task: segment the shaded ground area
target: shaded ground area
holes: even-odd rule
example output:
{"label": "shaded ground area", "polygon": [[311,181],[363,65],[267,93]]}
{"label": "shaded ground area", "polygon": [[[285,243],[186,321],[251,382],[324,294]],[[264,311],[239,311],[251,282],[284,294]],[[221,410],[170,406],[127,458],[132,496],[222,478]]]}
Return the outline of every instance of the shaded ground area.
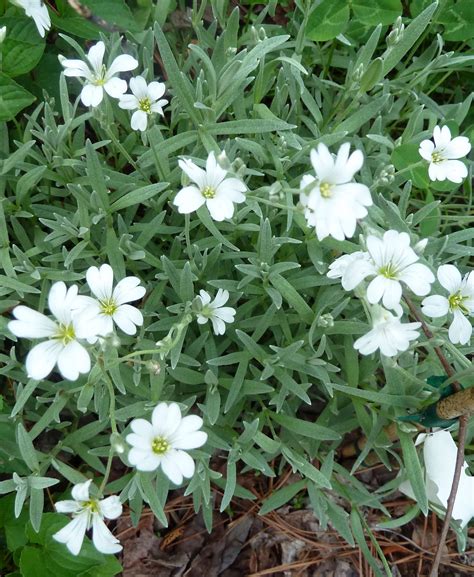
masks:
{"label": "shaded ground area", "polygon": [[[169,520],[169,529],[160,529],[156,524],[152,513],[144,514],[137,529],[133,527],[128,515],[120,519],[116,532],[124,547],[123,555],[124,577],[258,577],[268,575],[278,577],[372,577],[375,573],[365,560],[360,548],[350,546],[333,529],[322,530],[311,509],[285,506],[265,516],[258,515],[265,494],[259,494],[260,487],[256,484],[253,491],[258,498],[255,502],[236,500],[232,502],[231,512],[219,513],[218,506],[222,495],[217,491],[213,492],[216,505],[213,533],[209,536],[200,515],[195,516],[191,498],[178,495],[168,503],[166,509]],[[417,577],[428,576],[442,523],[433,513],[426,519],[421,516],[401,528],[379,530],[375,528],[380,518],[380,512],[367,509],[364,513],[367,522],[374,532],[378,543],[389,563],[394,577]],[[455,536],[451,532],[445,548],[440,577],[461,577],[474,574],[474,529],[471,529],[468,550],[462,555],[457,553]],[[402,497],[385,504],[394,519],[402,516],[413,503]],[[366,545],[375,557],[375,547],[366,535]],[[291,475],[280,482],[292,483]]]}

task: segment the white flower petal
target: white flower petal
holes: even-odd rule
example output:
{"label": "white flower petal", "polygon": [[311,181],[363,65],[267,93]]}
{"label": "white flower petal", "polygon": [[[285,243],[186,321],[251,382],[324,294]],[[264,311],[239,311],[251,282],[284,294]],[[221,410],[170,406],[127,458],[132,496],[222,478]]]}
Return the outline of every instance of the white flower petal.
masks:
{"label": "white flower petal", "polygon": [[90,371],[91,365],[89,354],[85,348],[78,341],[72,341],[63,347],[59,354],[57,362],[60,373],[67,379],[73,381],[77,380],[79,374],[85,374]]}
{"label": "white flower petal", "polygon": [[103,41],[99,41],[88,50],[87,58],[91,65],[93,70],[97,75],[101,75],[102,71],[102,65],[105,52],[105,45]]}
{"label": "white flower petal", "polygon": [[124,94],[120,96],[119,102],[118,104],[120,108],[128,110],[134,110],[138,108],[139,106],[139,102],[137,98],[133,95],[128,94]]}
{"label": "white flower petal", "polygon": [[122,331],[128,335],[132,335],[136,334],[137,330],[137,325],[140,326],[143,324],[143,317],[140,311],[136,308],[128,304],[124,304],[119,307],[113,315],[113,320]]}
{"label": "white flower petal", "polygon": [[[106,77],[109,79],[120,72],[124,72],[133,70],[138,67],[139,63],[136,59],[129,55],[123,54],[116,57],[107,71]],[[125,88],[124,93],[127,88]]]}
{"label": "white flower petal", "polygon": [[18,319],[9,322],[8,327],[11,332],[18,337],[25,338],[40,338],[49,337],[57,333],[58,329],[57,324],[43,314],[23,305],[19,305],[13,309],[12,313]]}
{"label": "white flower petal", "polygon": [[457,268],[454,265],[448,264],[446,265],[442,265],[438,268],[437,275],[439,281],[442,286],[451,294],[455,294],[460,290],[462,279],[461,274]]}
{"label": "white flower petal", "polygon": [[194,474],[195,469],[195,465],[194,461],[190,455],[183,451],[177,450],[175,453],[173,458],[183,477],[187,478],[191,478]]}
{"label": "white flower petal", "polygon": [[113,77],[107,80],[103,86],[105,90],[111,97],[119,99],[125,93],[127,89],[127,85],[126,81],[121,79],[117,77]]}
{"label": "white flower petal", "polygon": [[208,436],[207,433],[200,431],[195,431],[189,432],[185,434],[179,430],[174,434],[172,444],[173,448],[177,449],[188,450],[197,448],[203,446],[207,441]]}
{"label": "white flower petal", "polygon": [[197,187],[193,186],[187,186],[179,191],[173,201],[173,202],[177,207],[179,213],[184,214],[188,214],[195,211],[204,204],[206,200]]}
{"label": "white flower petal", "polygon": [[113,286],[113,270],[111,266],[107,264],[103,264],[100,268],[93,266],[88,269],[86,273],[86,279],[92,293],[100,300],[106,300],[112,298]]}
{"label": "white flower petal", "polygon": [[425,298],[422,302],[422,312],[427,316],[435,318],[441,317],[447,314],[449,310],[449,302],[447,298],[443,296],[439,295],[432,295]]}
{"label": "white flower petal", "polygon": [[93,531],[92,536],[94,545],[97,550],[105,554],[114,554],[119,552],[123,549],[118,539],[112,534],[98,514],[94,514],[92,520],[92,529]]}
{"label": "white flower petal", "polygon": [[142,110],[137,110],[132,114],[131,121],[131,128],[134,130],[139,130],[143,132],[147,129],[148,121],[148,117],[147,113]]}
{"label": "white flower petal", "polygon": [[83,104],[88,107],[96,107],[102,102],[103,98],[103,90],[102,86],[98,86],[91,84],[86,84],[81,91],[80,98]]}
{"label": "white flower petal", "polygon": [[152,101],[157,101],[165,94],[166,88],[165,84],[160,82],[152,81],[148,86],[148,93]]}
{"label": "white flower petal", "polygon": [[152,426],[150,422],[141,418],[132,420],[130,425],[133,432],[140,436],[147,438],[151,441],[155,434]]}
{"label": "white flower petal", "polygon": [[179,159],[178,164],[181,169],[188,177],[191,181],[198,185],[199,189],[205,188],[207,182],[206,177],[206,172],[189,159]]}
{"label": "white flower petal", "polygon": [[71,492],[72,497],[76,501],[89,501],[89,488],[92,482],[92,479],[85,481],[86,482],[75,484]]}
{"label": "white flower petal", "polygon": [[472,326],[470,322],[462,313],[458,308],[453,311],[454,318],[449,328],[448,334],[450,341],[454,344],[459,344],[463,345],[469,343],[472,333]]}
{"label": "white flower petal", "polygon": [[214,197],[206,200],[206,205],[213,220],[220,222],[226,219],[232,218],[234,211],[234,205],[232,201],[226,198]]}
{"label": "white flower petal", "polygon": [[87,511],[85,511],[77,516],[63,528],[53,535],[53,539],[66,545],[71,554],[77,556],[81,550],[88,522],[88,515]]}
{"label": "white flower petal", "polygon": [[138,277],[129,276],[119,281],[116,286],[113,292],[113,299],[116,304],[120,305],[142,299],[146,292],[145,287],[139,286],[141,281]]}
{"label": "white flower petal", "polygon": [[180,485],[183,481],[183,475],[178,465],[176,457],[176,451],[172,451],[165,455],[162,460],[161,465],[163,471],[170,481],[176,485]]}
{"label": "white flower petal", "polygon": [[129,83],[131,91],[138,101],[147,98],[149,94],[146,81],[142,76],[137,76],[130,79]]}
{"label": "white flower petal", "polygon": [[79,504],[74,500],[64,500],[62,501],[56,502],[54,506],[55,506],[56,511],[60,513],[75,513],[81,510],[81,508]]}
{"label": "white flower petal", "polygon": [[26,371],[29,377],[40,381],[50,374],[54,367],[63,348],[63,345],[59,342],[55,340],[49,340],[38,344],[31,349],[27,356],[25,363]]}

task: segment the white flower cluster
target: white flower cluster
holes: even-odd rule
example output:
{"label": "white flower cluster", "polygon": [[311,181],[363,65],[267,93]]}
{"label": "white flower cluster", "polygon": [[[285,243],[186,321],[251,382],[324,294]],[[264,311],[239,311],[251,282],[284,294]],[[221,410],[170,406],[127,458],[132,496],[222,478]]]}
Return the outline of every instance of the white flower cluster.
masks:
{"label": "white flower cluster", "polygon": [[[419,322],[402,324],[401,319],[403,312],[401,301],[404,284],[414,295],[423,296],[428,294],[436,278],[427,266],[418,262],[419,257],[410,246],[410,239],[407,233],[389,230],[381,238],[369,234],[365,240],[367,250],[344,255],[335,260],[329,267],[328,277],[334,279],[340,278],[343,288],[348,291],[356,289],[365,279],[370,279],[365,289],[359,294],[369,307],[373,327],[371,331],[357,340],[353,346],[366,356],[379,349],[384,356],[393,356],[408,349],[410,341],[415,340],[419,335],[416,329],[421,326]],[[464,278],[455,266],[449,264],[439,266],[437,273],[438,282],[447,292],[449,296],[437,295],[428,296],[422,300],[422,311],[426,316],[436,318],[452,315],[453,319],[447,333],[452,344],[465,344],[469,342],[472,334],[472,325],[468,318],[474,316],[474,272],[467,273]]]}
{"label": "white flower cluster", "polygon": [[48,307],[56,320],[23,305],[16,306],[12,313],[16,320],[10,321],[7,328],[18,337],[33,339],[47,339],[32,348],[26,359],[26,369],[29,377],[38,380],[44,379],[57,365],[59,371],[64,378],[74,381],[82,374],[89,373],[91,366],[89,353],[85,345],[89,343],[95,343],[98,339],[112,333],[114,324],[127,334],[132,335],[136,333],[136,327],[143,325],[143,317],[140,311],[127,303],[141,299],[146,292],[144,287],[139,286],[140,280],[135,277],[125,277],[113,289],[113,271],[109,265],[105,264],[100,267],[90,267],[86,274],[87,283],[95,298],[79,295],[77,284],[67,288],[64,282],[57,282],[52,285],[48,298]]}
{"label": "white flower cluster", "polygon": [[[186,451],[203,446],[207,440],[207,434],[200,430],[204,421],[197,415],[182,416],[180,408],[176,403],[160,402],[152,412],[151,422],[140,418],[132,420],[130,427],[132,431],[126,436],[126,440],[132,447],[128,454],[128,462],[138,470],[150,472],[161,467],[165,475],[176,485],[180,485],[184,478],[190,479],[194,474],[195,468],[194,460]],[[94,546],[102,553],[113,554],[122,550],[119,540],[113,535],[104,523],[104,519],[117,519],[122,513],[122,505],[119,498],[115,495],[102,499],[90,497],[89,490],[92,480],[73,486],[72,493],[72,500],[59,501],[54,506],[59,513],[71,513],[74,519],[53,535],[54,540],[65,544],[72,555],[78,555],[82,547],[86,531],[92,528],[92,538]]]}
{"label": "white flower cluster", "polygon": [[[336,156],[332,155],[324,143],[320,143],[316,149],[311,150],[310,157],[316,177],[309,175],[302,176],[300,199],[308,225],[314,226],[317,237],[320,241],[329,236],[341,241],[354,235],[358,220],[365,218],[372,203],[371,193],[367,186],[353,181],[355,173],[361,169],[363,164],[363,154],[359,149],[349,155],[350,143],[345,143],[340,147]],[[461,183],[468,173],[466,165],[458,159],[467,155],[471,148],[468,138],[463,136],[452,138],[449,128],[436,126],[433,132],[434,143],[430,140],[421,141],[418,153],[429,162],[428,174],[431,180],[449,180],[456,183]]]}
{"label": "white flower cluster", "polygon": [[118,99],[120,108],[128,110],[135,110],[131,119],[131,127],[135,130],[145,131],[148,124],[148,118],[153,114],[163,115],[163,107],[169,102],[162,98],[166,89],[164,84],[155,81],[148,84],[143,76],[138,76],[130,80],[130,89],[133,94],[127,94],[127,82],[117,76],[121,72],[127,72],[136,69],[140,63],[130,55],[124,54],[117,56],[109,66],[104,65],[105,46],[104,42],[100,41],[90,48],[85,61],[77,59],[67,59],[59,54],[59,60],[64,69],[64,76],[85,78],[85,82],[80,95],[82,103],[86,106],[97,107],[102,101],[104,97],[104,90],[112,97]]}
{"label": "white flower cluster", "polygon": [[435,279],[433,274],[427,266],[418,262],[419,258],[410,245],[410,239],[407,233],[389,230],[381,238],[370,234],[365,240],[368,251],[359,251],[349,255],[344,255],[331,264],[328,274],[328,278],[340,278],[344,290],[354,290],[366,279],[371,279],[364,291],[358,291],[362,299],[366,301],[370,311],[373,326],[370,332],[356,340],[354,346],[361,354],[368,355],[379,349],[383,355],[391,357],[409,348],[410,342],[419,337],[417,329],[422,325],[418,322],[410,323],[401,323],[403,311],[401,304],[403,285],[407,286],[415,295],[423,296],[429,293],[431,285]]}

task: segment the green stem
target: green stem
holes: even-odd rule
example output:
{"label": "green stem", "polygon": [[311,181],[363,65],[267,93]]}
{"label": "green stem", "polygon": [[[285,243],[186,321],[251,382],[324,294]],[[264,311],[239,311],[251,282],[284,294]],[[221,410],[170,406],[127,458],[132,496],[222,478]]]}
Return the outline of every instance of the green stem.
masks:
{"label": "green stem", "polygon": [[113,459],[114,450],[112,447],[109,452],[105,473],[99,489],[101,495],[103,496],[104,494],[104,490],[110,475]]}
{"label": "green stem", "polygon": [[280,208],[286,210],[296,211],[299,212],[299,210],[297,207],[284,205],[275,202],[267,199],[265,199],[251,195],[247,195],[247,198],[270,206],[276,208]]}

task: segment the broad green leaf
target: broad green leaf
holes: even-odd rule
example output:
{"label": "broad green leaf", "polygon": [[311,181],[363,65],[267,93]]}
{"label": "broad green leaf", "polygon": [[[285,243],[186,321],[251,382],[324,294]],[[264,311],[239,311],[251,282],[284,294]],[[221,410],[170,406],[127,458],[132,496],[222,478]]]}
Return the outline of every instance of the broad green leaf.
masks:
{"label": "broad green leaf", "polygon": [[316,41],[326,41],[335,38],[345,30],[349,21],[350,10],[349,5],[346,0],[323,0],[320,4],[316,6],[309,16],[305,31],[305,35],[310,39]]}
{"label": "broad green leaf", "polygon": [[380,24],[385,25],[392,24],[398,16],[402,14],[402,4],[400,0],[378,0],[375,2],[372,0],[352,0],[351,4],[355,19],[356,18],[365,24],[372,26]]}
{"label": "broad green leaf", "polygon": [[35,98],[31,93],[26,90],[2,72],[0,72],[0,122],[11,120],[22,110],[34,102]]}
{"label": "broad green leaf", "polygon": [[11,77],[15,77],[27,73],[37,65],[41,58],[45,48],[45,41],[38,35],[35,23],[32,18],[24,17],[6,18],[2,18],[1,25],[7,27],[8,32],[3,43],[0,46],[2,72]]}

